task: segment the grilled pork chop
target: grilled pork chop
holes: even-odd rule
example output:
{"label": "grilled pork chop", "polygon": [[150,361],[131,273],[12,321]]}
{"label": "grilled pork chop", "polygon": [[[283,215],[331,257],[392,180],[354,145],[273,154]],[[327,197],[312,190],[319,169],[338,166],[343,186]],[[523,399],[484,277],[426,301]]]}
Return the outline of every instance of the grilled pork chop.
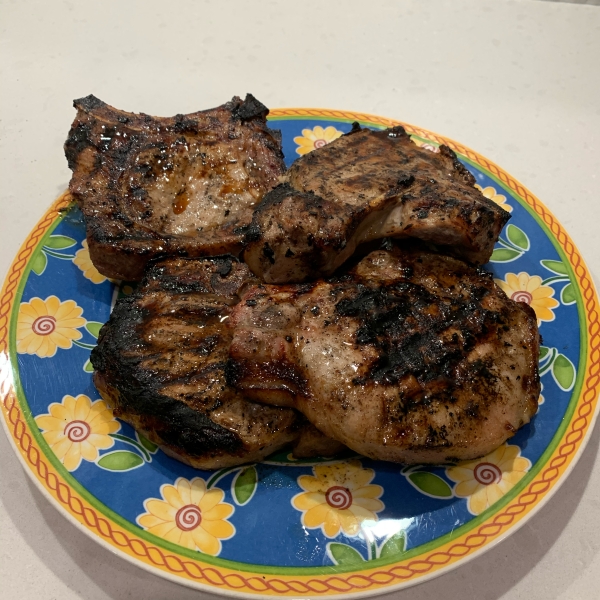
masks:
{"label": "grilled pork chop", "polygon": [[150,268],[144,282],[134,294],[118,301],[108,323],[102,328],[96,348],[92,351],[91,360],[95,369],[94,382],[103,397],[119,417],[128,422],[171,455],[197,468],[212,469],[257,461],[288,444],[297,443],[300,457],[318,454],[333,455],[343,448],[340,443],[327,439],[294,410],[266,406],[246,400],[243,393],[228,386],[224,378],[232,332],[223,325],[238,299],[238,291],[254,279],[247,267],[231,258],[220,257],[212,259],[169,259]]}
{"label": "grilled pork chop", "polygon": [[236,97],[218,108],[170,118],[160,118],[120,111],[91,96],[74,101],[77,113],[65,144],[65,153],[73,175],[69,186],[84,215],[91,258],[97,269],[106,276],[118,279],[140,280],[148,260],[165,255],[200,256],[240,252],[242,235],[237,229],[250,223],[254,206],[277,182],[284,169],[279,132],[270,130],[266,125],[267,108],[250,95],[243,101]]}
{"label": "grilled pork chop", "polygon": [[247,232],[244,258],[254,273],[268,283],[299,282],[332,274],[355,250],[358,244],[386,237],[412,237],[444,247],[446,252],[455,254],[471,262],[482,264],[489,261],[496,239],[510,215],[474,187],[474,179],[449,147],[441,146],[438,154],[415,145],[401,126],[381,131],[361,130],[356,123],[353,131],[295,161],[285,176],[285,183],[268,193],[256,209],[252,223]]}
{"label": "grilled pork chop", "polygon": [[535,414],[540,388],[537,366],[539,339],[535,313],[528,305],[510,300],[494,283],[492,275],[454,258],[392,246],[369,254],[344,276],[305,284],[251,287],[233,311],[227,323],[234,331],[227,380],[253,398],[269,404],[297,408],[325,435],[338,440],[357,452],[371,458],[408,463],[443,463],[482,456],[501,445]]}

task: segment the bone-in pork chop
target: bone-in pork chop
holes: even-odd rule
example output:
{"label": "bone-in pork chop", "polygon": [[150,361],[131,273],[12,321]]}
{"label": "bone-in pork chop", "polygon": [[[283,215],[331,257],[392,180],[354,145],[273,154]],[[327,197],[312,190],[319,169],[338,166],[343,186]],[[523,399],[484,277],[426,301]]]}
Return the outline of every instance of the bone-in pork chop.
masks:
{"label": "bone-in pork chop", "polygon": [[249,224],[255,204],[276,184],[284,169],[279,132],[270,130],[266,125],[267,108],[249,94],[244,101],[236,97],[218,108],[170,118],[160,118],[120,111],[91,96],[74,101],[77,113],[65,144],[65,153],[73,175],[69,186],[84,215],[91,258],[97,269],[106,276],[118,279],[140,280],[148,260],[168,255],[197,256],[240,253],[242,236],[238,229]]}
{"label": "bone-in pork chop", "polygon": [[254,273],[268,283],[299,282],[329,275],[353,254],[359,244],[386,237],[415,238],[443,247],[445,251],[477,264],[488,262],[501,229],[509,218],[509,214],[482,194],[474,185],[474,177],[458,160],[454,152],[444,145],[435,153],[415,145],[401,126],[381,131],[362,130],[357,126],[353,131],[295,161],[284,177],[285,182],[267,194],[256,209],[252,224],[247,232],[244,258]]}
{"label": "bone-in pork chop", "polygon": [[289,444],[297,444],[299,456],[332,455],[344,447],[340,443],[327,439],[294,410],[267,406],[246,400],[244,393],[227,386],[225,372],[232,332],[224,324],[236,302],[241,288],[254,280],[246,266],[231,258],[220,257],[211,259],[169,259],[154,265],[136,292],[118,301],[108,323],[101,329],[98,344],[91,354],[95,385],[117,416],[130,423],[169,454],[197,468],[211,469],[258,461]]}
{"label": "bone-in pork chop", "polygon": [[536,412],[540,386],[537,368],[539,337],[534,311],[526,304],[513,302],[495,284],[491,274],[451,257],[391,247],[370,253],[345,275],[326,281],[292,285],[262,285],[249,288],[227,322],[234,332],[227,375],[229,382],[255,399],[269,404],[297,408],[323,433],[368,457],[405,463],[444,463],[486,455],[514,434]]}

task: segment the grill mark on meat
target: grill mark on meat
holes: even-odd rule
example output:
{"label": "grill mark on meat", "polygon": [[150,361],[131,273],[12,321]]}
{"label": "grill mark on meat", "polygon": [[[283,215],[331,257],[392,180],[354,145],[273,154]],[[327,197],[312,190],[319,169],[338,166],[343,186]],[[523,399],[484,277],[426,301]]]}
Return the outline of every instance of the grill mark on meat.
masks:
{"label": "grill mark on meat", "polygon": [[[143,356],[140,352],[145,345],[138,337],[137,328],[142,325],[150,312],[136,306],[136,297],[128,297],[117,303],[111,316],[111,325],[102,327],[98,344],[91,354],[91,361],[95,370],[95,383],[102,393],[110,379],[110,386],[118,389],[116,415],[127,419],[127,415],[132,413],[140,416],[147,422],[154,424],[155,430],[164,443],[176,447],[193,456],[200,456],[220,452],[235,454],[243,450],[243,442],[236,433],[213,422],[206,414],[196,411],[188,405],[161,393],[161,378],[154,373],[145,372],[139,367]],[[115,398],[106,398],[111,405],[115,406]],[[155,352],[149,356],[158,356]]]}
{"label": "grill mark on meat", "polygon": [[233,332],[223,324],[238,301],[243,287],[257,282],[246,267],[232,256],[202,259],[173,258],[151,265],[144,280],[133,294],[118,300],[108,322],[101,330],[97,345],[91,353],[95,384],[103,397],[119,417],[130,423],[169,454],[198,468],[219,468],[260,460],[285,446],[298,444],[302,456],[314,456],[314,452],[325,450],[335,453],[343,446],[339,442],[327,439],[298,413],[288,408],[268,407],[251,401],[248,395],[233,388],[228,381],[228,354]]}
{"label": "grill mark on meat", "polygon": [[285,169],[279,133],[269,129],[266,124],[267,108],[249,94],[244,101],[236,97],[219,108],[168,118],[161,118],[122,112],[91,96],[73,102],[78,111],[65,144],[65,155],[73,175],[69,186],[84,215],[91,259],[100,272],[109,277],[130,280],[139,280],[148,261],[171,255],[201,256],[237,253],[242,249],[242,229],[250,224],[254,205],[274,186]]}
{"label": "grill mark on meat", "polygon": [[297,159],[286,174],[283,183],[269,192],[255,209],[251,225],[244,230],[244,258],[254,273],[268,283],[296,282],[329,275],[352,255],[359,244],[390,236],[415,238],[443,247],[447,252],[481,265],[488,261],[499,233],[510,215],[474,187],[475,180],[449,147],[441,146],[438,154],[415,146],[401,126],[382,131],[356,129],[336,140]]}
{"label": "grill mark on meat", "polygon": [[[356,296],[344,297],[335,307],[337,315],[357,318],[361,324],[354,335],[357,345],[370,344],[376,347],[380,355],[366,376],[380,383],[393,385],[410,373],[424,383],[443,376],[450,378],[456,366],[473,347],[475,338],[483,342],[488,331],[495,325],[501,325],[507,320],[501,313],[487,310],[481,305],[480,298],[488,294],[489,290],[484,287],[469,289],[470,300],[466,302],[461,299],[440,299],[420,286],[404,282],[390,286],[377,288],[368,288],[358,285]],[[440,335],[449,328],[449,323],[455,332],[451,338],[440,343]]]}
{"label": "grill mark on meat", "polygon": [[371,458],[408,463],[436,463],[477,458],[495,449],[535,415],[540,388],[538,369],[539,336],[535,314],[529,305],[513,302],[495,284],[491,274],[451,257],[402,247],[387,241],[383,250],[373,251],[345,273],[307,285],[268,285],[249,288],[227,322],[233,333],[228,370],[231,383],[241,390],[252,389],[253,398],[268,404],[295,407],[328,436]]}
{"label": "grill mark on meat", "polygon": [[[98,343],[91,356],[97,385],[110,404],[116,405],[117,414],[150,432],[163,446],[206,468],[223,464],[246,463],[248,452],[256,455],[258,443],[237,428],[249,423],[238,410],[239,423],[232,428],[217,418],[216,412],[239,400],[236,391],[226,388],[224,373],[230,336],[220,325],[220,316],[229,312],[233,299],[220,297],[212,282],[216,276],[218,286],[226,278],[230,290],[237,289],[251,278],[245,266],[227,257],[204,261],[204,270],[198,270],[197,262],[180,259],[156,265],[135,294],[118,301],[108,324],[102,328]],[[278,438],[284,445],[297,437],[293,412],[279,409],[259,409],[258,413],[265,417],[263,442],[269,449]],[[190,307],[195,318],[190,321]],[[156,325],[163,319],[163,327]]]}

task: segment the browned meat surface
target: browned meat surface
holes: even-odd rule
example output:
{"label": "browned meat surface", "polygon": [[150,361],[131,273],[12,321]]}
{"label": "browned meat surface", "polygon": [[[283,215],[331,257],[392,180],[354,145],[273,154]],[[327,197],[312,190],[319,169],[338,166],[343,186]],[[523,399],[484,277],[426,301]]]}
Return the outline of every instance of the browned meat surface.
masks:
{"label": "browned meat surface", "polygon": [[170,118],[160,118],[120,111],[91,96],[74,101],[77,113],[65,144],[65,153],[73,173],[69,187],[84,215],[91,258],[98,270],[105,275],[117,279],[140,280],[148,260],[165,255],[198,256],[238,253],[241,249],[241,234],[237,229],[250,223],[254,207],[266,192],[275,186],[284,169],[279,132],[270,130],[266,125],[267,108],[249,94],[244,101],[236,97],[218,108]]}
{"label": "browned meat surface", "polygon": [[326,440],[294,410],[267,406],[246,400],[244,393],[227,386],[225,373],[232,333],[224,324],[236,302],[241,288],[254,280],[246,266],[231,258],[220,257],[211,259],[170,259],[153,266],[141,286],[134,294],[118,301],[108,323],[102,328],[97,347],[92,352],[91,360],[95,370],[94,381],[103,398],[114,408],[117,416],[128,422],[171,455],[197,468],[211,469],[258,461],[289,444],[298,442],[301,456],[313,456],[325,449],[340,448],[340,443]]}
{"label": "browned meat surface", "polygon": [[259,402],[298,408],[320,431],[368,457],[405,463],[442,463],[484,456],[510,437],[535,414],[540,388],[537,366],[539,338],[535,314],[528,305],[510,300],[495,284],[491,274],[451,257],[404,249],[388,244],[387,248],[370,253],[343,277],[296,285],[260,285],[249,288],[227,322],[234,332],[227,380]]}
{"label": "browned meat surface", "polygon": [[417,238],[436,245],[473,263],[482,264],[488,261],[499,233],[509,217],[508,213],[482,195],[474,186],[474,178],[460,163],[451,149],[442,145],[438,154],[414,145],[401,126],[382,131],[362,130],[358,129],[298,159],[290,168],[283,184],[267,194],[255,212],[252,224],[247,230],[244,258],[254,273],[268,283],[299,282],[331,274],[353,253],[359,244],[386,237]]}
{"label": "browned meat surface", "polygon": [[294,458],[332,457],[348,450],[346,446],[339,442],[322,434],[315,426],[307,421],[300,431],[298,439],[294,442],[293,453]]}

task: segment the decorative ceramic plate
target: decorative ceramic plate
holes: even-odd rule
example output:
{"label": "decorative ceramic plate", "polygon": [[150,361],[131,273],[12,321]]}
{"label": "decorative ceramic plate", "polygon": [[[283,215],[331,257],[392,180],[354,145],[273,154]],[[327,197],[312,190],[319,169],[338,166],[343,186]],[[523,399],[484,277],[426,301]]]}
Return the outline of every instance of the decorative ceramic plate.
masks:
{"label": "decorative ceramic plate", "polygon": [[[484,194],[513,214],[498,242],[489,265],[502,289],[514,299],[530,303],[537,315],[543,340],[539,366],[543,388],[538,415],[505,444],[486,457],[453,467],[404,467],[354,456],[328,461],[294,461],[285,451],[262,463],[212,472],[194,470],[168,457],[126,424],[114,419],[92,384],[89,354],[117,296],[132,291],[125,283],[118,286],[97,273],[90,261],[81,216],[66,194],[57,200],[25,242],[11,268],[0,299],[0,362],[4,421],[10,439],[30,475],[47,497],[93,538],[150,571],[189,586],[230,595],[316,596],[342,594],[366,596],[407,586],[439,574],[475,556],[515,530],[540,507],[562,483],[583,449],[596,415],[599,382],[600,340],[597,297],[582,258],[561,225],[532,194],[497,166],[467,148],[432,133],[405,125],[415,142],[435,152],[440,142],[449,145],[475,177]],[[355,120],[368,127],[383,128],[398,122],[368,115],[325,110],[289,109],[271,111],[270,124],[281,130],[287,161],[338,138]]]}

